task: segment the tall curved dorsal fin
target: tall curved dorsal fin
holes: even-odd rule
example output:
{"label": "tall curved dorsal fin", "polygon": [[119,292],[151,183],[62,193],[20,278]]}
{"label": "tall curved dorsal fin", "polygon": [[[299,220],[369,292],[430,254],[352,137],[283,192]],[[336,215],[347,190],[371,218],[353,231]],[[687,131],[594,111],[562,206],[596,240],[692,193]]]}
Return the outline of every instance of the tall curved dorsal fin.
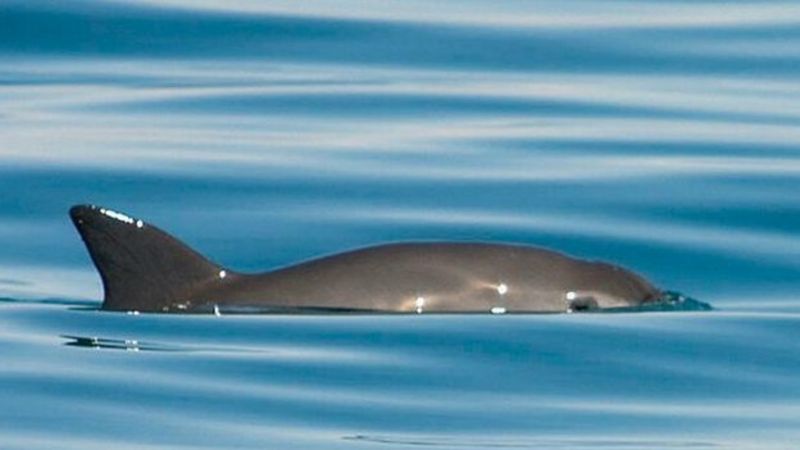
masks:
{"label": "tall curved dorsal fin", "polygon": [[204,257],[180,241],[154,226],[112,210],[92,205],[78,205],[70,208],[70,217],[78,230],[101,277],[105,295],[102,309],[162,312],[190,307],[197,294],[221,282],[230,273]]}

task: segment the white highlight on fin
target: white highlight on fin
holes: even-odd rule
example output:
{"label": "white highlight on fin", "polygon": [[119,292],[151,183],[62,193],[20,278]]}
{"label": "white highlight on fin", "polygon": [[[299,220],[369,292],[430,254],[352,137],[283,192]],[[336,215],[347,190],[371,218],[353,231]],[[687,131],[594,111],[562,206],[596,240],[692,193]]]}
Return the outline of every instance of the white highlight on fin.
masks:
{"label": "white highlight on fin", "polygon": [[122,213],[114,211],[109,209],[101,208],[100,213],[116,220],[129,224],[134,224],[134,219]]}
{"label": "white highlight on fin", "polygon": [[226,278],[227,274],[228,273],[224,270],[220,270],[219,273],[219,278],[222,279]]}
{"label": "white highlight on fin", "polygon": [[501,296],[506,294],[508,291],[508,287],[505,283],[501,283],[496,287],[498,294],[502,295]]}
{"label": "white highlight on fin", "polygon": [[498,306],[494,306],[496,307],[492,307],[490,311],[491,311],[492,314],[505,314],[506,312],[506,308],[504,307]]}
{"label": "white highlight on fin", "polygon": [[221,314],[218,305],[215,304],[214,307],[213,311],[215,316],[221,316]]}

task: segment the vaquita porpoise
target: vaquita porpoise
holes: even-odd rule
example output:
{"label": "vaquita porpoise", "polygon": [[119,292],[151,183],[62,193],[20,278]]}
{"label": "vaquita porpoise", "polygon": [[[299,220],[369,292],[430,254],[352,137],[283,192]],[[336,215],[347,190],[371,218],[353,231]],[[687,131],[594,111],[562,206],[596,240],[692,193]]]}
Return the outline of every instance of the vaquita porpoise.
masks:
{"label": "vaquita porpoise", "polygon": [[119,212],[93,205],[79,205],[71,208],[70,214],[102,279],[105,297],[102,306],[104,310],[178,313],[263,312],[335,312],[366,313],[545,313],[634,308],[663,301],[665,294],[642,277],[614,264],[577,259],[561,253],[531,246],[495,243],[429,242],[393,243],[358,249],[307,261],[261,274],[238,273],[210,261],[175,238],[154,226]]}

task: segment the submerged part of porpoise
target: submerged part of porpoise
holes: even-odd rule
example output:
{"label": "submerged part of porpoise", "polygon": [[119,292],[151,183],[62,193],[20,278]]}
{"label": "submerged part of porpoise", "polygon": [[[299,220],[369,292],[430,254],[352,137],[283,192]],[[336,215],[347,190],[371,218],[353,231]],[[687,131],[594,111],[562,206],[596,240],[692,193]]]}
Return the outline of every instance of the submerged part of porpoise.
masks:
{"label": "submerged part of porpoise", "polygon": [[342,312],[387,313],[548,313],[598,310],[661,309],[664,305],[693,302],[691,309],[707,309],[707,305],[656,288],[650,282],[628,270],[609,263],[577,259],[561,253],[531,246],[491,243],[423,242],[378,245],[323,257],[261,274],[240,274],[210,261],[178,240],[152,225],[119,212],[93,205],[71,207],[70,214],[102,279],[105,297],[101,308],[108,310],[182,313],[215,312]]}

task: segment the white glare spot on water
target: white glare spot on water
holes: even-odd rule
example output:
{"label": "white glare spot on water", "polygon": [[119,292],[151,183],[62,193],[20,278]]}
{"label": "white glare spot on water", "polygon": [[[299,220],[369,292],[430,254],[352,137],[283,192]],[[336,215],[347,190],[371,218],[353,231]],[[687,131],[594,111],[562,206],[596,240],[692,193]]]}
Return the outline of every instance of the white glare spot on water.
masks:
{"label": "white glare spot on water", "polygon": [[141,220],[137,220],[136,223],[137,228],[142,228],[143,226],[143,221]]}
{"label": "white glare spot on water", "polygon": [[502,283],[497,286],[497,292],[501,295],[505,295],[508,291],[508,286],[504,283]]}
{"label": "white glare spot on water", "polygon": [[131,315],[139,315],[139,311],[135,310],[131,310],[126,312],[128,313],[126,314]]}
{"label": "white glare spot on water", "polygon": [[506,312],[506,307],[496,306],[491,308],[491,313],[494,314],[505,314]]}
{"label": "white glare spot on water", "polygon": [[567,300],[573,300],[577,298],[577,294],[573,291],[568,291],[565,296]]}
{"label": "white glare spot on water", "polygon": [[139,351],[139,345],[137,340],[125,340],[124,342],[126,350],[129,351]]}
{"label": "white glare spot on water", "polygon": [[222,279],[226,278],[227,274],[225,270],[220,270],[219,273],[219,278]]}
{"label": "white glare spot on water", "polygon": [[425,306],[425,301],[424,297],[420,296],[418,297],[417,297],[415,302],[416,308],[416,313],[420,314],[423,310],[424,304]]}

